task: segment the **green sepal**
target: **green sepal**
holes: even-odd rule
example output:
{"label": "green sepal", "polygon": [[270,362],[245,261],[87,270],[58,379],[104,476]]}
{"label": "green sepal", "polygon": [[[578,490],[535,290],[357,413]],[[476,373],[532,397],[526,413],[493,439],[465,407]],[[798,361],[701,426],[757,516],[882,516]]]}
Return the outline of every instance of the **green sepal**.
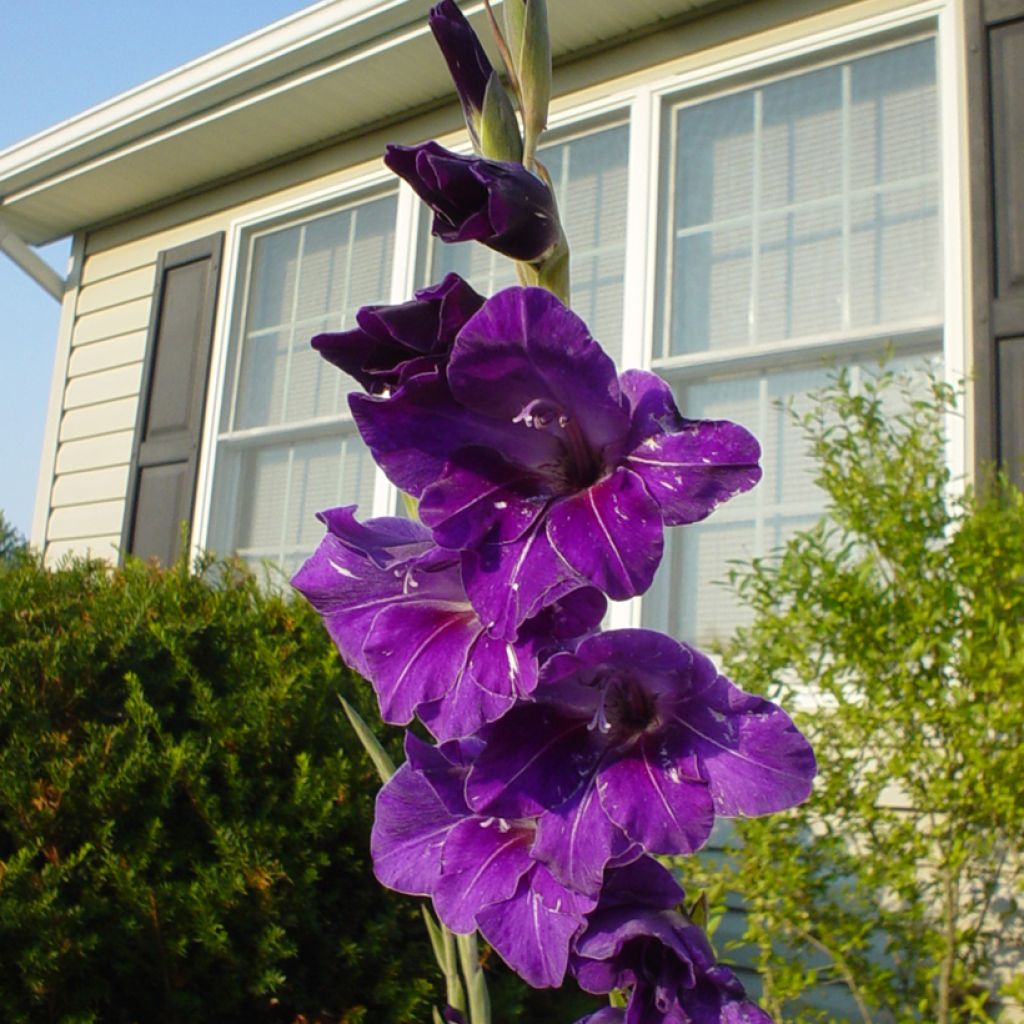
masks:
{"label": "green sepal", "polygon": [[[517,67],[518,80],[520,85],[525,137],[527,141],[526,148],[531,157],[546,126],[552,85],[552,57],[546,0],[527,0],[524,6],[523,25],[518,46],[512,43],[512,50]],[[520,0],[513,0],[508,6],[515,6]]]}
{"label": "green sepal", "polygon": [[407,517],[415,522],[420,522],[419,518],[418,507],[419,503],[417,499],[408,493],[401,491],[400,494],[404,510]]}
{"label": "green sepal", "polygon": [[485,977],[480,962],[477,936],[474,932],[467,935],[457,935],[456,939],[462,971],[466,986],[470,1024],[491,1024],[491,1006]]}
{"label": "green sepal", "polygon": [[354,708],[339,693],[338,698],[352,727],[367,753],[373,762],[382,781],[386,783],[395,772],[395,765],[374,734],[366,723]]}
{"label": "green sepal", "polygon": [[427,906],[422,906],[421,911],[436,961],[445,979],[446,991],[446,999],[449,1006],[464,1012],[467,1008],[466,996],[460,978],[455,935],[443,925],[438,922]]}
{"label": "green sepal", "polygon": [[496,73],[492,73],[486,86],[483,109],[479,116],[475,134],[471,125],[471,135],[477,134],[475,141],[481,155],[490,159],[520,163],[523,156],[523,142],[512,101]]}
{"label": "green sepal", "polygon": [[511,71],[517,75],[520,62],[525,25],[526,0],[504,0],[503,9],[506,41],[511,53],[514,66]]}
{"label": "green sepal", "polygon": [[568,307],[570,300],[570,255],[568,246],[563,236],[559,243],[550,253],[537,263],[533,267],[537,285],[545,288],[553,293]]}

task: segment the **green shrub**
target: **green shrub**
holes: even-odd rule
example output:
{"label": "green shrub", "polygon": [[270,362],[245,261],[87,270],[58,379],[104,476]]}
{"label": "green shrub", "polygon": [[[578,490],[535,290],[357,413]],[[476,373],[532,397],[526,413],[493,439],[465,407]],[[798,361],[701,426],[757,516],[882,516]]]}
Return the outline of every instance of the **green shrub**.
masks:
{"label": "green shrub", "polygon": [[262,593],[250,577],[236,572],[223,587],[181,570],[166,573],[134,562],[114,573],[98,562],[81,562],[49,573],[28,559],[0,576],[0,948],[0,1000],[7,1021],[292,1021],[297,1017],[402,1023],[423,1015],[435,989],[415,907],[385,895],[367,874],[366,846],[376,776],[337,712],[336,690],[365,709],[366,690],[341,668],[318,620],[300,604]]}
{"label": "green shrub", "polygon": [[[378,777],[341,712],[335,695],[342,693],[371,722],[377,712],[369,686],[343,668],[318,617],[305,603],[265,591],[239,567],[205,560],[193,574],[183,564],[167,572],[133,561],[117,571],[100,562],[74,562],[50,572],[24,554],[0,573],[0,1015],[9,1024],[109,1022],[343,1022],[347,1024],[427,1024],[440,993],[417,901],[396,896],[378,886],[369,867],[368,838]],[[528,991],[491,956],[487,961],[499,1022],[573,1020],[593,1004],[572,995]],[[399,730],[387,730],[390,753],[401,759]]]}
{"label": "green shrub", "polygon": [[[952,493],[943,440],[944,421],[954,407],[953,392],[933,379],[924,399],[911,383],[884,376],[856,393],[842,375],[802,421],[830,507],[823,522],[791,539],[779,556],[759,561],[734,578],[755,619],[726,650],[725,667],[742,685],[782,700],[815,745],[821,770],[811,800],[789,814],[737,824],[740,841],[722,867],[708,867],[702,882],[716,892],[742,892],[748,915],[745,942],[755,950],[768,1008],[785,1021],[840,1020],[940,1024],[989,1021],[1000,1013],[994,996],[1021,984],[1024,799],[1024,496],[1001,479],[983,497]],[[805,996],[825,982],[847,987],[854,1000],[851,1017],[812,1008]]]}

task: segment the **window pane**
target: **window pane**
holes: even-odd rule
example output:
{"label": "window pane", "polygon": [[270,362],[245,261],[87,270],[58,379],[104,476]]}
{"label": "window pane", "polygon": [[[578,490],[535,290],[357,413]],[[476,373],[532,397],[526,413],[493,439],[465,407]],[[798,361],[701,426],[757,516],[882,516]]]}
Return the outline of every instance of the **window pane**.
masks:
{"label": "window pane", "polygon": [[[542,147],[538,154],[553,180],[562,220],[571,248],[572,306],[613,358],[620,358],[622,343],[623,284],[625,260],[628,139],[628,125],[620,125]],[[457,272],[485,296],[517,282],[513,262],[476,243],[445,244],[436,239],[431,246],[431,268],[426,276],[434,282],[450,271]]]}
{"label": "window pane", "polygon": [[[208,543],[215,551],[235,551],[254,565],[269,560],[291,574],[315,547],[324,530],[313,514],[330,506],[357,503],[367,515],[373,500],[375,466],[350,423],[345,398],[353,383],[317,355],[308,344],[312,334],[351,325],[359,306],[389,299],[397,199],[391,195],[258,236],[252,241],[249,292],[237,361],[237,381],[229,379],[217,463]],[[336,420],[309,438],[311,420]],[[308,424],[299,437],[295,424]],[[258,431],[241,439],[239,432]]]}
{"label": "window pane", "polygon": [[797,339],[836,338],[853,329],[899,330],[902,324],[940,321],[939,168],[934,42],[929,39],[795,75],[737,93],[678,107],[672,118],[672,230],[664,245],[656,358]]}
{"label": "window pane", "polygon": [[296,422],[344,412],[342,376],[310,350],[309,339],[320,330],[337,330],[351,323],[359,306],[388,298],[393,253],[396,197],[388,196],[311,221],[257,237],[252,246],[251,297],[244,329],[235,401],[226,403],[226,428],[231,431]]}
{"label": "window pane", "polygon": [[354,431],[335,436],[305,441],[286,441],[221,453],[214,498],[215,524],[211,528],[210,546],[216,550],[237,552],[244,560],[256,565],[267,559],[292,572],[314,550],[324,531],[314,513],[336,505],[358,504],[366,515],[373,501],[374,463]]}
{"label": "window pane", "polygon": [[[727,639],[736,627],[749,621],[749,613],[739,605],[726,583],[732,565],[747,569],[752,559],[772,553],[794,533],[816,523],[824,509],[824,496],[814,482],[815,466],[799,429],[785,410],[789,405],[800,415],[811,407],[808,393],[824,386],[834,371],[820,364],[773,373],[741,376],[702,382],[680,382],[675,389],[682,410],[687,417],[735,420],[754,432],[762,445],[763,478],[754,489],[723,504],[704,522],[667,530],[665,556],[652,587],[643,602],[642,623],[703,646]],[[927,357],[918,355],[895,359],[888,367],[897,372],[910,370],[923,375]],[[875,364],[869,361],[853,368],[853,373],[873,372]]]}

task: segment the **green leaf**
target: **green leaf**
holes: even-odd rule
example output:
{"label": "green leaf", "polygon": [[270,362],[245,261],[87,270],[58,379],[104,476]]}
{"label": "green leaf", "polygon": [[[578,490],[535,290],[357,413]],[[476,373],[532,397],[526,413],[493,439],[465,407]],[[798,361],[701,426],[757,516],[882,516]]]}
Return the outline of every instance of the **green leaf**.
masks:
{"label": "green leaf", "polygon": [[339,694],[338,699],[352,727],[367,753],[375,765],[382,782],[387,782],[396,770],[394,763],[364,720],[345,698]]}

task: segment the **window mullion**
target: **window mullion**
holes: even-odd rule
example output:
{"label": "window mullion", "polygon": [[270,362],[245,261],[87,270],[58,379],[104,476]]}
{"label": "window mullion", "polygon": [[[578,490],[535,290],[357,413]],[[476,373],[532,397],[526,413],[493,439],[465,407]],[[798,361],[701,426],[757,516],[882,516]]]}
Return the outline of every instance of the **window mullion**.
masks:
{"label": "window mullion", "polygon": [[841,68],[841,166],[842,188],[841,259],[841,327],[843,331],[849,330],[851,323],[852,234],[852,190],[851,159],[852,129],[852,66],[848,63]]}
{"label": "window mullion", "polygon": [[284,374],[281,411],[281,421],[287,423],[291,374],[295,337],[295,324],[298,318],[298,310],[301,287],[301,277],[305,249],[306,229],[306,223],[300,229],[297,247],[295,279],[292,298],[290,322],[292,326],[289,331]]}
{"label": "window mullion", "polygon": [[[410,187],[403,183],[399,187],[397,200],[395,238],[393,250],[393,262],[390,286],[390,301],[396,304],[404,302],[411,298],[416,286],[416,267],[418,247],[418,235],[421,223],[420,200]],[[374,468],[373,498],[371,510],[374,517],[394,515],[397,511],[399,490],[387,478],[379,467]]]}
{"label": "window mullion", "polygon": [[761,188],[763,129],[763,106],[764,90],[759,88],[754,91],[753,100],[752,184],[751,211],[751,289],[748,310],[748,344],[757,345],[759,324],[758,319],[761,237]]}
{"label": "window mullion", "polygon": [[623,288],[624,296],[622,352],[621,359],[624,367],[649,367],[655,357],[653,333],[653,305],[656,288],[650,274],[655,265],[654,248],[657,244],[658,188],[657,184],[659,103],[649,89],[638,91],[630,110],[627,192],[627,230]]}

